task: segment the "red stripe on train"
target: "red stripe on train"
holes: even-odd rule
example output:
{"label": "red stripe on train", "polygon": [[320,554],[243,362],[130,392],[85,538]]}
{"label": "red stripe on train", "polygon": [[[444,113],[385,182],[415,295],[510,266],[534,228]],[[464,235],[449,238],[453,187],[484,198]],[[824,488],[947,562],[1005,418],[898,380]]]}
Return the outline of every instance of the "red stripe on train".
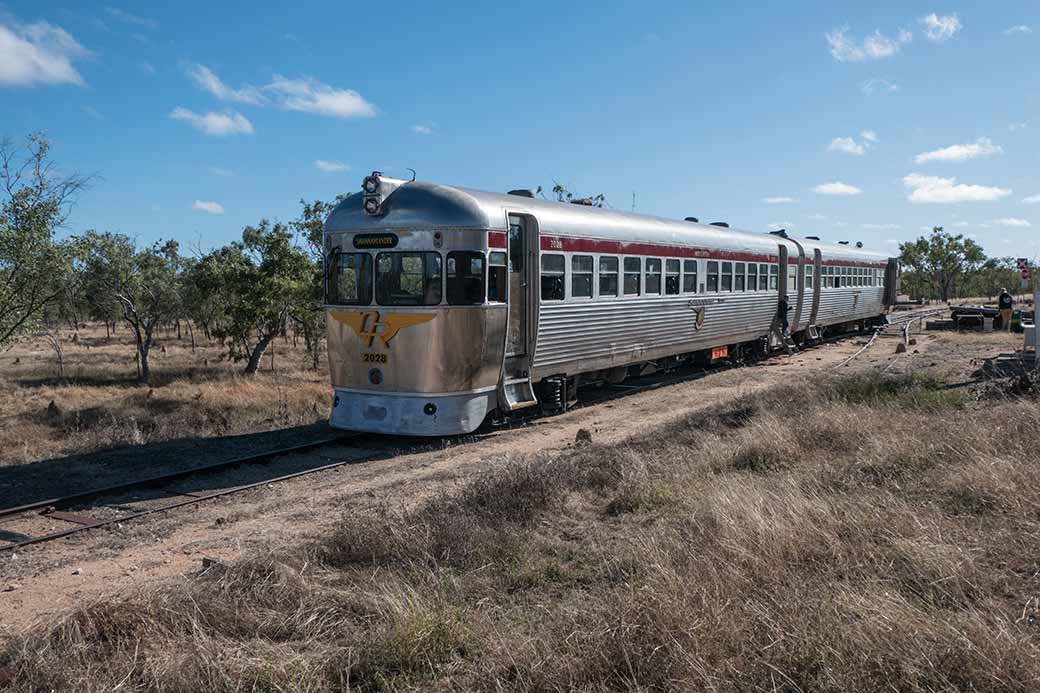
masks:
{"label": "red stripe on train", "polygon": [[507,235],[505,232],[489,231],[488,236],[488,246],[491,248],[507,248]]}
{"label": "red stripe on train", "polygon": [[[578,252],[689,258],[703,258],[738,261],[769,263],[779,263],[778,255],[690,247],[661,245],[639,242],[631,242],[548,235],[542,235],[540,241],[541,251],[552,251]],[[824,260],[821,264],[884,268],[886,263],[872,263],[860,261]],[[807,257],[807,261],[811,263],[811,259]]]}

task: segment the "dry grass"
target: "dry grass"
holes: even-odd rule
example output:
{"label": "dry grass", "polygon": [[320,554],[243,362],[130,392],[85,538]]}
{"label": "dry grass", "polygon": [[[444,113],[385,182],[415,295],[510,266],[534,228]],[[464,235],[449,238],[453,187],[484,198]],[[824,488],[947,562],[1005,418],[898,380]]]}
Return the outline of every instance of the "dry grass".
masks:
{"label": "dry grass", "polygon": [[[329,390],[326,371],[309,371],[304,348],[278,339],[274,373],[265,357],[263,371],[251,379],[240,375],[241,364],[229,362],[220,346],[201,341],[193,355],[186,331],[178,341],[175,334],[163,337],[151,356],[153,375],[152,387],[137,386],[134,344],[124,328],[109,341],[102,326],[81,329],[74,343],[72,332],[62,332],[66,379],[59,379],[56,356],[44,340],[29,340],[0,355],[0,466],[114,447],[189,437],[204,437],[246,433],[314,423],[327,417]],[[58,410],[48,408],[53,401]]]}
{"label": "dry grass", "polygon": [[368,516],[345,515],[338,531],[308,549],[250,560],[118,601],[84,607],[17,640],[0,657],[0,685],[10,690],[338,690],[443,689],[500,690],[1036,690],[1040,683],[1040,632],[1034,616],[1040,501],[1032,449],[1040,408],[1035,398],[979,401],[936,381],[865,377],[773,390],[740,408],[689,419],[616,448],[587,445],[553,456],[491,462],[488,473],[413,508],[389,508]]}

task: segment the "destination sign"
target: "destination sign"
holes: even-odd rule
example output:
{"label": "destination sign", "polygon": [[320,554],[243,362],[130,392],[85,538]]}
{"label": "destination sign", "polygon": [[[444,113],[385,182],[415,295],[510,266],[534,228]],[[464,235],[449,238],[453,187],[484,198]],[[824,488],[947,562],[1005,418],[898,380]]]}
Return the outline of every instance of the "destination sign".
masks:
{"label": "destination sign", "polygon": [[353,237],[353,244],[356,249],[373,249],[392,248],[396,247],[398,243],[398,239],[397,235],[390,233],[384,233],[380,234],[359,234]]}

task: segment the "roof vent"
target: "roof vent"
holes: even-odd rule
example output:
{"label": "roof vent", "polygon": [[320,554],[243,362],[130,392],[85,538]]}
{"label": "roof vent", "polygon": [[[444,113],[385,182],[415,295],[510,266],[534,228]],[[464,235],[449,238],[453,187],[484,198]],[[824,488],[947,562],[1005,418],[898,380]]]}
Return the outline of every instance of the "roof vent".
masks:
{"label": "roof vent", "polygon": [[842,240],[837,242],[840,245],[849,245],[849,241],[845,240]]}
{"label": "roof vent", "polygon": [[699,219],[696,217],[689,216],[691,217],[686,217],[685,216],[684,221],[695,223],[699,223]]}
{"label": "roof vent", "polygon": [[510,190],[507,194],[511,195],[529,198],[534,198],[534,192],[528,189],[516,189],[514,190]]}
{"label": "roof vent", "polygon": [[726,222],[711,222],[711,224],[709,225],[716,226],[725,228],[729,228],[729,224]]}
{"label": "roof vent", "polygon": [[861,248],[863,247],[863,243],[861,241],[857,241],[855,245],[856,248]]}
{"label": "roof vent", "polygon": [[585,206],[593,206],[593,202],[591,198],[578,198],[574,199],[570,199],[570,203],[573,204]]}
{"label": "roof vent", "polygon": [[821,240],[820,237],[816,236],[806,236],[805,239],[810,240],[820,241]]}
{"label": "roof vent", "polygon": [[784,238],[788,238],[787,234],[786,229],[778,229],[780,230],[770,231],[769,234]]}

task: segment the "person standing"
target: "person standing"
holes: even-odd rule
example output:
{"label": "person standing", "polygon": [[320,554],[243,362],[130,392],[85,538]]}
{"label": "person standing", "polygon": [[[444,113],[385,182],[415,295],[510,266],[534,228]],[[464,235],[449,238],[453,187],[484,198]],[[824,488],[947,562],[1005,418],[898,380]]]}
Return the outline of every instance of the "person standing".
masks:
{"label": "person standing", "polygon": [[1013,305],[1013,299],[1006,287],[1002,288],[998,300],[998,305],[1001,322],[1001,329],[1010,331]]}

